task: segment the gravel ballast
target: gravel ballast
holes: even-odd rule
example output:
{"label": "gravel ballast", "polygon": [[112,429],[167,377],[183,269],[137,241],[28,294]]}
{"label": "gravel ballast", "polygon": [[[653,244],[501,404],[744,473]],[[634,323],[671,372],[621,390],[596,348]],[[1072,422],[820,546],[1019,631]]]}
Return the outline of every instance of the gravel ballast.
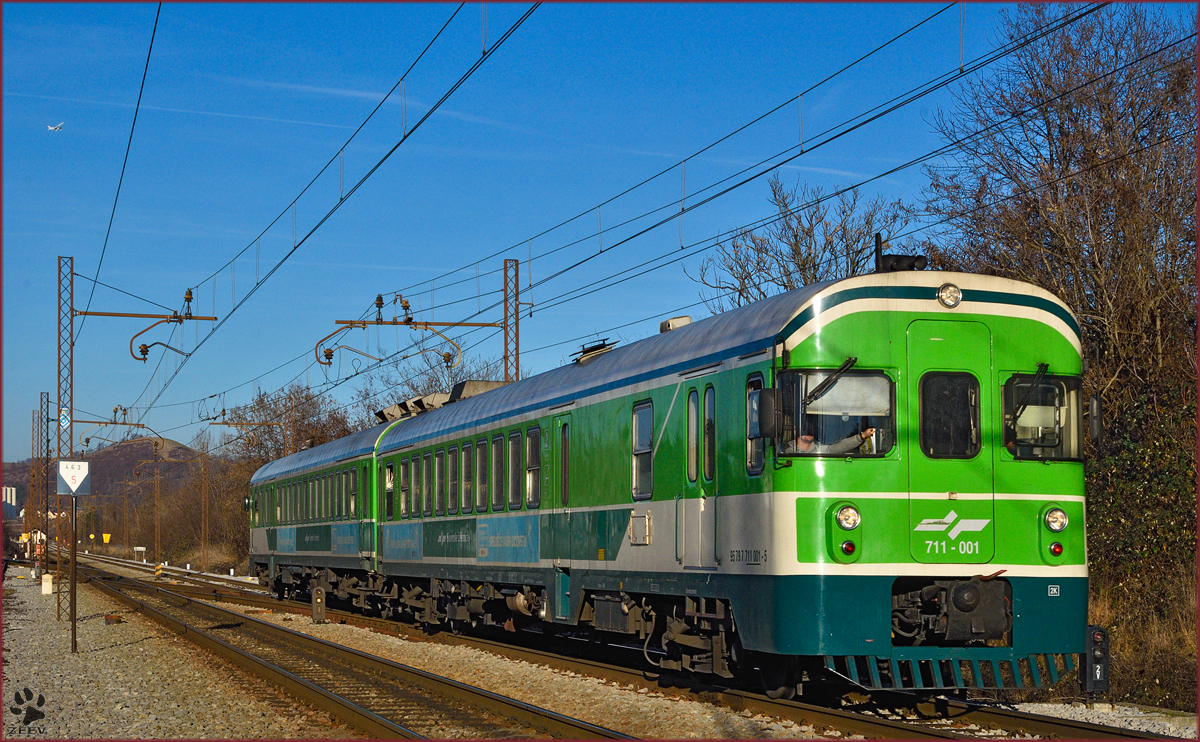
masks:
{"label": "gravel ballast", "polygon": [[[55,596],[41,594],[41,584],[28,578],[29,569],[12,567],[3,583],[3,653],[4,737],[24,736],[47,738],[215,738],[224,739],[275,738],[347,738],[361,736],[318,711],[299,705],[263,681],[205,652],[81,582],[77,595],[77,654],[72,654],[65,590],[63,620],[57,621]],[[45,715],[24,726],[29,707]],[[12,713],[16,693],[22,694],[21,714]],[[106,623],[106,615],[120,616],[121,623]],[[26,687],[32,697],[24,701]]]}

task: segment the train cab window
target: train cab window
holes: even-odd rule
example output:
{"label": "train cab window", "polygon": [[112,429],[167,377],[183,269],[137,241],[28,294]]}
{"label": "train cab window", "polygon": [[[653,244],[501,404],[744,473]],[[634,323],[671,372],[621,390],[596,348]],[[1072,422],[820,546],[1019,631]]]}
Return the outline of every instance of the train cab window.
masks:
{"label": "train cab window", "polygon": [[757,475],[763,472],[765,464],[765,438],[749,439],[751,428],[757,430],[759,419],[759,400],[761,391],[763,387],[763,379],[761,375],[756,374],[748,378],[746,389],[746,413],[747,429],[746,452],[746,465],[747,473],[751,475]]}
{"label": "train cab window", "polygon": [[357,501],[357,468],[350,470],[350,493],[349,504],[350,502],[349,512],[351,519],[356,519]]}
{"label": "train cab window", "polygon": [[834,370],[825,369],[782,373],[779,377],[780,412],[781,434],[777,444],[781,455],[790,456],[820,455],[846,457],[851,456],[882,456],[892,449],[895,439],[894,384],[885,373],[868,371],[839,373]]}
{"label": "train cab window", "polygon": [[541,480],[541,446],[540,427],[529,428],[526,437],[526,480],[525,487],[527,508],[535,509],[540,506]]}
{"label": "train cab window", "polygon": [[446,461],[448,486],[446,501],[446,513],[450,515],[457,514],[460,495],[459,466],[459,453],[457,448],[448,448]]}
{"label": "train cab window", "polygon": [[385,520],[392,520],[394,513],[394,463],[387,463],[385,471]]}
{"label": "train cab window", "polygon": [[412,489],[411,466],[409,459],[403,459],[400,466],[400,509],[402,518],[409,518],[411,514],[411,497]]}
{"label": "train cab window", "polygon": [[473,449],[471,443],[464,443],[461,451],[462,465],[462,479],[461,512],[465,514],[473,511],[473,488],[474,484],[473,469]]}
{"label": "train cab window", "polygon": [[651,401],[634,405],[632,417],[632,494],[634,499],[646,499],[652,497],[653,481],[652,471],[653,407]]}
{"label": "train cab window", "polygon": [[698,433],[699,419],[699,401],[698,392],[694,389],[689,392],[687,412],[687,476],[689,481],[694,482],[698,479],[699,457],[699,437]]}
{"label": "train cab window", "polygon": [[920,424],[919,433],[920,446],[924,454],[931,458],[973,458],[979,453],[981,446],[980,421],[980,389],[978,379],[971,373],[930,372],[922,376],[919,385]]}
{"label": "train cab window", "polygon": [[1042,368],[1040,374],[1015,374],[1005,383],[1003,393],[1004,446],[1016,459],[1058,460],[1082,460],[1082,420],[1081,381],[1078,377],[1047,376]]}
{"label": "train cab window", "polygon": [[499,512],[504,510],[505,500],[505,476],[504,471],[505,455],[504,436],[495,436],[492,440],[492,467],[491,474],[492,492],[491,503],[493,512]]}
{"label": "train cab window", "polygon": [[481,513],[486,512],[488,507],[489,461],[487,454],[487,440],[479,440],[476,446],[476,463],[475,474],[476,478],[475,501],[475,511]]}
{"label": "train cab window", "polygon": [[704,442],[704,455],[703,468],[705,481],[711,481],[715,478],[716,450],[715,407],[715,389],[710,385],[705,389],[704,400],[704,426],[703,430]]}
{"label": "train cab window", "polygon": [[444,450],[438,449],[434,456],[435,504],[435,514],[440,516],[446,514],[446,483],[445,454]]}
{"label": "train cab window", "polygon": [[432,454],[428,452],[424,454],[424,462],[422,486],[422,496],[421,500],[422,508],[422,512],[424,516],[430,516],[432,513],[434,480],[433,471]]}
{"label": "train cab window", "polygon": [[508,488],[508,510],[520,510],[524,494],[524,468],[522,464],[522,434],[519,430],[509,434],[508,443],[508,471],[509,475]]}

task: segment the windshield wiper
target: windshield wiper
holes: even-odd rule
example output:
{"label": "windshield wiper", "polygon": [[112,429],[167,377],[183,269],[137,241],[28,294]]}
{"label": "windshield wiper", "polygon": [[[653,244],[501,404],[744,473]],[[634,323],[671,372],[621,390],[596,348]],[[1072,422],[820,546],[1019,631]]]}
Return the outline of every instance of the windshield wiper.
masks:
{"label": "windshield wiper", "polygon": [[1034,378],[1030,383],[1020,401],[1016,405],[1012,419],[1012,425],[1015,426],[1028,405],[1028,401],[1034,390],[1044,378],[1048,371],[1048,363],[1039,363]]}
{"label": "windshield wiper", "polygon": [[838,379],[856,363],[857,357],[848,357],[842,365],[813,389],[809,393],[803,400],[803,404],[807,406],[817,399],[836,383]]}

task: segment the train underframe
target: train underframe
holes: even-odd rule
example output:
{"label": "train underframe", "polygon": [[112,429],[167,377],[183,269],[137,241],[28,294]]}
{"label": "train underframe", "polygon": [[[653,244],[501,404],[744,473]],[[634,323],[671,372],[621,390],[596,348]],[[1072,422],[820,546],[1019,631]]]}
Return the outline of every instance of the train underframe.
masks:
{"label": "train underframe", "polygon": [[[461,633],[483,626],[515,631],[535,625],[545,633],[590,632],[596,640],[617,641],[619,636],[640,643],[648,661],[663,669],[729,678],[765,667],[760,673],[769,680],[790,681],[793,673],[773,673],[780,657],[742,650],[729,600],[693,596],[645,595],[620,591],[589,590],[579,609],[569,622],[552,619],[545,585],[464,581],[434,578],[411,578],[352,570],[336,570],[323,567],[277,566],[273,575],[265,564],[256,566],[259,582],[281,598],[306,599],[314,587],[323,588],[331,605],[335,600],[375,617],[408,621]],[[770,692],[788,695],[788,689],[769,686]],[[649,651],[652,642],[662,650],[653,656]],[[794,692],[796,683],[792,679],[790,691]]]}
{"label": "train underframe", "polygon": [[[312,587],[322,587],[331,606],[341,603],[370,616],[405,621],[465,634],[479,627],[496,627],[513,632],[535,626],[546,634],[583,633],[596,640],[621,643],[619,636],[641,645],[646,660],[662,669],[729,680],[736,677],[759,682],[772,698],[791,698],[804,692],[805,683],[837,684],[848,680],[847,672],[821,656],[789,656],[744,650],[729,599],[688,595],[645,594],[606,590],[587,590],[573,617],[553,616],[547,589],[544,585],[397,576],[359,570],[339,570],[316,566],[275,566],[273,575],[266,564],[256,564],[258,581],[281,598],[308,599]],[[898,579],[893,593],[893,640],[896,646],[962,644],[971,637],[957,634],[974,631],[990,644],[1011,644],[1011,589],[999,580],[990,585],[972,581],[915,580]],[[906,671],[898,667],[891,685],[910,686],[899,677]],[[649,653],[652,642],[661,652]],[[850,684],[859,684],[857,672]]]}

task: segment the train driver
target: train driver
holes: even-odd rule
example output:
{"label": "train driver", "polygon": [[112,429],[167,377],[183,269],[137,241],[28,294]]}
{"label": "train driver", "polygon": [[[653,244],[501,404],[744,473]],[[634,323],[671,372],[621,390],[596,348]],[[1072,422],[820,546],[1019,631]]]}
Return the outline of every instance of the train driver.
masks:
{"label": "train driver", "polygon": [[811,416],[806,416],[806,423],[797,439],[795,450],[800,453],[807,454],[829,454],[836,455],[850,453],[860,448],[863,442],[871,438],[875,433],[875,428],[868,428],[834,443],[826,445],[818,442],[815,433],[815,425]]}

